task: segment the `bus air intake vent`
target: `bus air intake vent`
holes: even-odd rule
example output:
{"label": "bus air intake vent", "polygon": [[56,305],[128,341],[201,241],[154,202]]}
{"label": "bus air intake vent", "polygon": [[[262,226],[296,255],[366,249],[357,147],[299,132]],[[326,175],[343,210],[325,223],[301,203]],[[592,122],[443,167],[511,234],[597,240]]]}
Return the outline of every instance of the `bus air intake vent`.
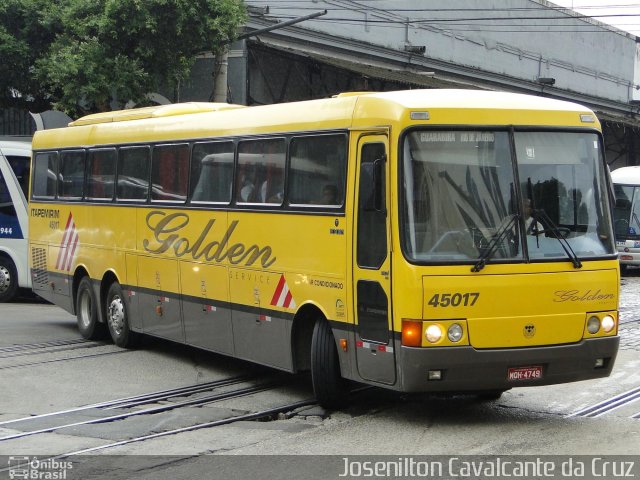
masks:
{"label": "bus air intake vent", "polygon": [[49,279],[47,269],[47,260],[46,249],[42,248],[32,248],[32,262],[33,266],[32,273],[32,279],[34,286],[37,285],[41,287],[47,287]]}

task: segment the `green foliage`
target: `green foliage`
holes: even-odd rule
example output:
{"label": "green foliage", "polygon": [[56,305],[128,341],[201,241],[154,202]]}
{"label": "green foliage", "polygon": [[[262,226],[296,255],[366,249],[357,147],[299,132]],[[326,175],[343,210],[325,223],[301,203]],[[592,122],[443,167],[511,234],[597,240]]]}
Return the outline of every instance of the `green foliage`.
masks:
{"label": "green foliage", "polygon": [[215,52],[230,42],[245,19],[245,11],[241,0],[60,0],[54,3],[49,0],[1,0],[0,5],[0,54],[6,75],[0,76],[0,102],[6,105],[53,106],[73,116],[84,113],[109,110],[111,100],[142,102],[148,92],[156,91],[160,85],[177,86],[189,76],[196,54],[209,51]]}

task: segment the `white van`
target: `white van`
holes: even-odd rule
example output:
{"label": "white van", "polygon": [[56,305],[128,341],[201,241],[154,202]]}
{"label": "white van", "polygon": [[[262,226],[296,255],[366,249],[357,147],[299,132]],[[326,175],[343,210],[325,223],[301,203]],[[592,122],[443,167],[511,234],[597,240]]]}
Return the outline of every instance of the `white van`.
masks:
{"label": "white van", "polygon": [[15,297],[19,288],[31,288],[31,279],[28,271],[27,250],[28,228],[28,212],[27,201],[30,175],[31,137],[0,137],[0,302],[7,302]]}

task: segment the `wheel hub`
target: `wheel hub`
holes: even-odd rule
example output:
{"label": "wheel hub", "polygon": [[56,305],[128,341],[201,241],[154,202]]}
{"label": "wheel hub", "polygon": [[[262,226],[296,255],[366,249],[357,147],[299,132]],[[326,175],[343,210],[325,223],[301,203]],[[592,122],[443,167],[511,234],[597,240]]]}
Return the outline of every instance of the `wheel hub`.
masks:
{"label": "wheel hub", "polygon": [[5,291],[9,289],[11,279],[10,276],[10,272],[4,267],[0,267],[0,293],[6,292]]}
{"label": "wheel hub", "polygon": [[125,313],[123,301],[120,297],[116,296],[111,300],[108,311],[108,318],[109,324],[111,328],[115,334],[119,335],[123,332],[125,321]]}

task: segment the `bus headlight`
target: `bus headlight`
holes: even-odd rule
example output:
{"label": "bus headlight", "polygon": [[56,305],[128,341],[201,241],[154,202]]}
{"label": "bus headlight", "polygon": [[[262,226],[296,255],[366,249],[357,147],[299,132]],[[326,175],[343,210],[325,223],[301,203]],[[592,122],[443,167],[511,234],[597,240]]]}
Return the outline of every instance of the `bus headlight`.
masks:
{"label": "bus headlight", "polygon": [[428,326],[425,332],[426,339],[431,343],[437,343],[442,338],[443,334],[442,330],[440,326],[435,324],[433,324]]}
{"label": "bus headlight", "polygon": [[610,315],[605,315],[602,320],[601,325],[604,331],[607,333],[611,332],[615,327],[616,323],[614,318]]}
{"label": "bus headlight", "polygon": [[461,340],[463,335],[463,330],[462,328],[459,324],[455,323],[451,325],[450,325],[447,332],[448,338],[452,343],[456,343],[460,341]]}
{"label": "bus headlight", "polygon": [[598,317],[594,316],[593,316],[589,318],[587,325],[587,329],[590,334],[594,334],[598,332],[600,328],[600,321]]}

